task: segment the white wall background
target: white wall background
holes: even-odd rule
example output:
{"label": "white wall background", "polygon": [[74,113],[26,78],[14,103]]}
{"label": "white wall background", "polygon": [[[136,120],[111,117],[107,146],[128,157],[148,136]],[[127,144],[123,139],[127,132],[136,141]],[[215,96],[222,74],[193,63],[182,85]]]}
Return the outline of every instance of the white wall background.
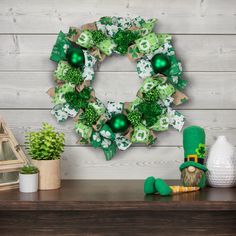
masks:
{"label": "white wall background", "polygon": [[[156,17],[159,21],[155,32],[171,33],[178,58],[182,60],[185,78],[190,81],[186,92],[191,98],[190,102],[178,108],[186,115],[187,120],[186,125],[195,124],[205,128],[207,135],[207,145],[211,145],[218,134],[225,134],[234,145],[236,145],[236,0],[130,0],[68,0],[64,1],[32,0],[0,0],[0,114],[3,115],[20,143],[24,144],[24,132],[30,128],[35,129],[40,127],[42,121],[47,121],[66,133],[66,146],[62,161],[62,178],[89,179],[142,179],[150,175],[166,178],[179,178],[178,167],[183,160],[182,139],[182,134],[172,130],[159,135],[158,141],[154,147],[148,148],[141,146],[135,146],[117,156],[111,161],[105,161],[102,152],[89,147],[75,145],[76,137],[72,128],[72,121],[59,126],[50,114],[51,102],[45,91],[53,85],[52,72],[56,65],[48,59],[58,30],[68,31],[69,26],[77,26],[94,21],[105,15]],[[140,84],[135,71],[135,66],[125,58],[117,57],[106,61],[97,71],[97,78],[96,89],[98,97],[104,100],[128,100],[133,98]]]}

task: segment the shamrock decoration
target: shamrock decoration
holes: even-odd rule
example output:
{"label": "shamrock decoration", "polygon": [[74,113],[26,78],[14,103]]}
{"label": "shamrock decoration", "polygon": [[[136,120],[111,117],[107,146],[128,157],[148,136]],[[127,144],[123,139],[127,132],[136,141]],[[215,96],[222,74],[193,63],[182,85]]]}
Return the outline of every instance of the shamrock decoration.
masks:
{"label": "shamrock decoration", "polygon": [[[156,132],[167,131],[170,125],[180,131],[184,123],[184,116],[179,112],[172,109],[171,104],[179,105],[189,99],[182,91],[185,87],[187,83],[182,77],[182,69],[180,61],[176,58],[174,50],[171,44],[171,36],[166,34],[156,34],[153,30],[157,19],[150,19],[146,20],[140,17],[133,18],[111,17],[106,16],[99,19],[98,21],[84,25],[80,28],[70,27],[68,34],[60,31],[50,57],[51,60],[57,62],[57,67],[54,73],[56,87],[49,90],[54,106],[51,112],[59,122],[63,122],[72,117],[75,122],[75,131],[79,134],[79,143],[87,143],[102,150],[107,160],[111,160],[118,150],[124,151],[134,143],[142,143],[150,145],[156,141]],[[121,55],[127,55],[130,60],[136,62],[138,76],[143,82],[134,100],[129,102],[123,102],[115,103],[109,101],[105,104],[96,97],[95,92],[92,87],[92,83],[95,77],[94,68],[97,62],[102,62],[105,58],[110,56],[115,53]],[[204,155],[205,147],[199,145],[197,152],[199,156]]]}
{"label": "shamrock decoration", "polygon": [[205,156],[206,150],[205,144],[200,143],[197,149],[195,150],[197,154],[200,158],[203,158]]}

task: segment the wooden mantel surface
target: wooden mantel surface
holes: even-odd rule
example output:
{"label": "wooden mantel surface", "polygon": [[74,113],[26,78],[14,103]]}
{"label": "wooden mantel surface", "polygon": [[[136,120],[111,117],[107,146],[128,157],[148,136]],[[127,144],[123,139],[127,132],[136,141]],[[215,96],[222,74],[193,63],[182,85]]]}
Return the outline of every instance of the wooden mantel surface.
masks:
{"label": "wooden mantel surface", "polygon": [[[0,211],[19,211],[23,210],[32,211],[39,210],[48,211],[62,211],[69,210],[67,211],[112,210],[142,210],[181,211],[236,211],[236,188],[206,188],[201,191],[164,197],[157,195],[151,195],[145,196],[143,192],[143,180],[63,180],[61,189],[46,191],[40,191],[36,193],[20,193],[18,189],[5,191],[0,191]],[[168,183],[173,184],[178,184],[178,182],[169,180]]]}

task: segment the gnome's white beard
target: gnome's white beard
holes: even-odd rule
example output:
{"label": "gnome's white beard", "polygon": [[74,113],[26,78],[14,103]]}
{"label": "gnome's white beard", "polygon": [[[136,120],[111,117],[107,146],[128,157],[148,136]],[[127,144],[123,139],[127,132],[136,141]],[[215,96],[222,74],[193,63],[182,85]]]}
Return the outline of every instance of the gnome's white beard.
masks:
{"label": "gnome's white beard", "polygon": [[196,167],[194,172],[190,172],[189,173],[188,168],[186,168],[182,170],[181,175],[182,184],[185,186],[190,187],[197,187],[201,180],[204,173],[205,172],[197,168]]}

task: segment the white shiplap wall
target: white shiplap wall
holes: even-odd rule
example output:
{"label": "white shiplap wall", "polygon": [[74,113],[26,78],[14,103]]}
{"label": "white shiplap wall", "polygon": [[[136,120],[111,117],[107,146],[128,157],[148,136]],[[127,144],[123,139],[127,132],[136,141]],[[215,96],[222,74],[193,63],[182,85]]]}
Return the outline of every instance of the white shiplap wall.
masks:
{"label": "white shiplap wall", "polygon": [[[182,60],[186,79],[190,81],[186,91],[190,98],[190,102],[178,108],[186,115],[187,120],[186,125],[194,124],[203,126],[207,134],[207,144],[212,144],[218,134],[225,134],[234,145],[236,145],[236,0],[230,0],[132,0],[80,0],[54,1],[42,0],[38,1],[30,0],[0,0],[0,114],[4,116],[20,143],[24,144],[24,132],[30,128],[37,129],[43,121],[48,121],[66,134],[66,146],[62,161],[62,170],[63,178],[88,179],[142,179],[149,175],[159,176],[165,178],[179,178],[178,166],[183,161],[182,134],[172,130],[160,134],[157,144],[151,148],[136,146],[118,155],[111,161],[105,161],[102,153],[87,146],[75,146],[76,137],[72,129],[72,122],[68,122],[62,125],[55,122],[49,111],[51,107],[50,99],[46,94],[47,89],[52,86],[52,72],[56,65],[49,60],[50,52],[59,30],[67,31],[69,26],[77,26],[94,21],[105,15],[156,17],[159,21],[155,31],[173,34],[173,41],[178,57]],[[128,100],[133,98],[140,84],[135,71],[135,65],[129,62],[127,58],[117,57],[104,62],[98,70],[95,87],[98,96],[104,100]]]}

